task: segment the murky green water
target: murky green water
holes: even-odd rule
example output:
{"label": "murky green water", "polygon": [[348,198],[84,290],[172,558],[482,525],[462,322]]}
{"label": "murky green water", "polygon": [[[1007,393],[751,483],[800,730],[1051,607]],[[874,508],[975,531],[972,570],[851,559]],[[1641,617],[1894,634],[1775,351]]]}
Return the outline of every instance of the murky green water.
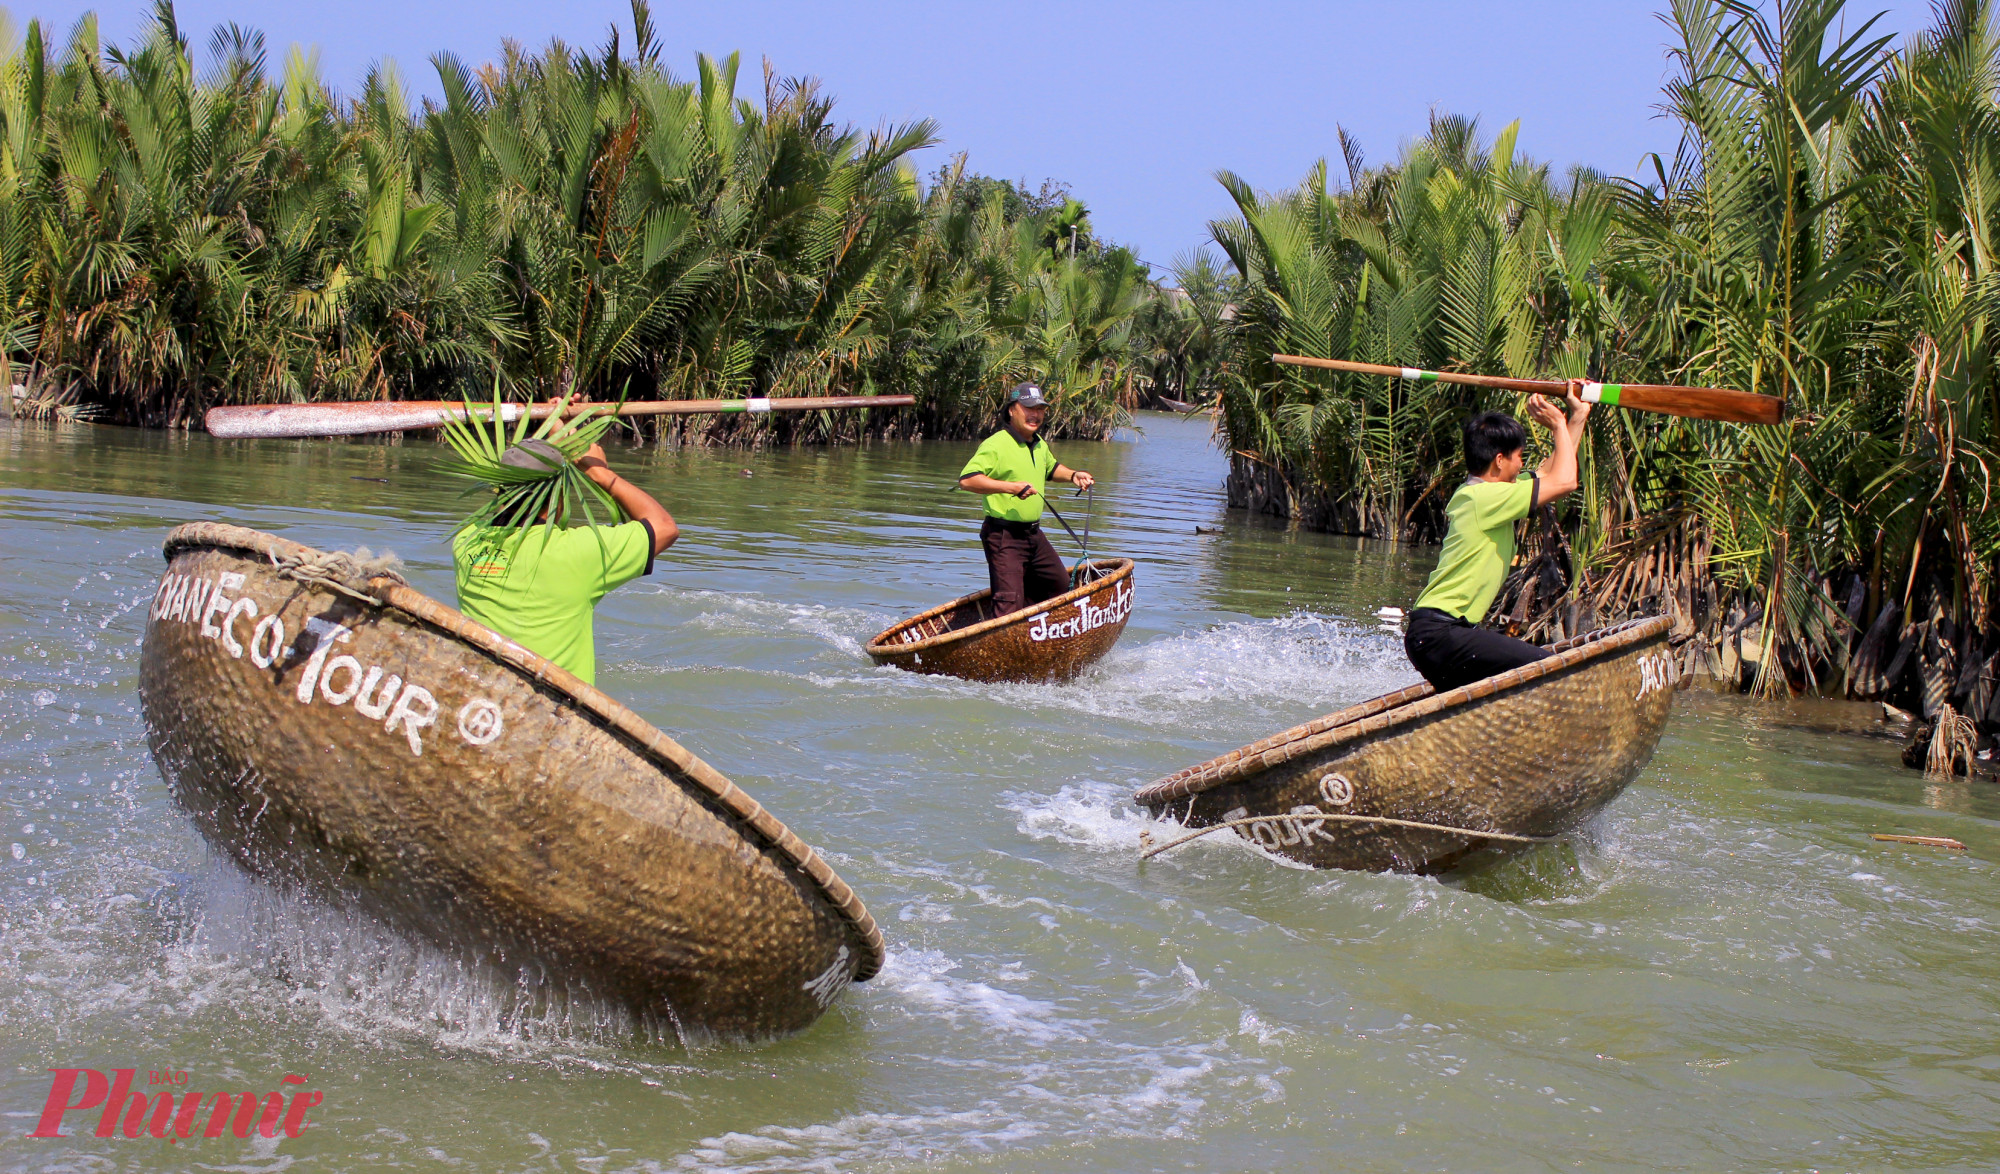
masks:
{"label": "murky green water", "polygon": [[[510,1020],[492,980],[339,915],[282,901],[214,865],[149,763],[136,713],[137,644],[165,530],[185,519],[228,519],[321,546],[393,548],[424,590],[451,597],[443,540],[457,502],[430,443],[242,443],[91,428],[0,430],[0,772],[0,1164],[9,1169],[887,1170],[1420,1169],[1991,1169],[2000,1164],[1999,792],[1904,772],[1890,742],[1792,729],[1786,712],[1685,693],[1655,763],[1583,836],[1467,878],[1431,879],[1289,871],[1218,837],[1139,867],[1134,785],[1411,678],[1375,608],[1408,604],[1430,555],[1262,527],[1220,507],[1221,465],[1200,422],[1154,417],[1138,442],[1058,449],[1102,477],[1092,547],[1139,559],[1139,606],[1115,654],[1074,687],[985,687],[871,668],[860,644],[894,619],[982,584],[974,498],[948,492],[963,445],[721,455],[646,451],[613,457],[674,510],[685,535],[655,576],[617,592],[600,610],[600,683],[740,783],[826,852],[887,930],[890,963],[800,1037],[694,1051],[633,1040],[589,1014]],[[307,1073],[326,1100],[296,1141],[32,1140],[53,1067],[188,1071],[190,1088],[274,1088],[283,1073]],[[1879,845],[1871,831],[1950,834],[1969,854]]]}

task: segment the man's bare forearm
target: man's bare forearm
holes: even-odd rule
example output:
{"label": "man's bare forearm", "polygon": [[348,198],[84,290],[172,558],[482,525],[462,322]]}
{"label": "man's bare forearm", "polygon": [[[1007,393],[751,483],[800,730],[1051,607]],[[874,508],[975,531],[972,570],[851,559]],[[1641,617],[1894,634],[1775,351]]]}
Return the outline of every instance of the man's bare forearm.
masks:
{"label": "man's bare forearm", "polygon": [[1537,473],[1541,481],[1541,501],[1552,501],[1573,491],[1578,486],[1578,471],[1576,455],[1576,440],[1569,428],[1567,421],[1558,416],[1551,426],[1552,438],[1552,453],[1538,468]]}
{"label": "man's bare forearm", "polygon": [[1020,497],[1034,496],[1033,486],[1024,482],[1004,482],[984,474],[974,473],[961,478],[958,485],[961,490],[981,495],[1004,495]]}
{"label": "man's bare forearm", "polygon": [[588,478],[605,490],[630,520],[647,522],[652,534],[654,555],[662,552],[678,539],[678,527],[668,510],[646,491],[616,474],[602,457],[592,455],[581,459],[578,464]]}

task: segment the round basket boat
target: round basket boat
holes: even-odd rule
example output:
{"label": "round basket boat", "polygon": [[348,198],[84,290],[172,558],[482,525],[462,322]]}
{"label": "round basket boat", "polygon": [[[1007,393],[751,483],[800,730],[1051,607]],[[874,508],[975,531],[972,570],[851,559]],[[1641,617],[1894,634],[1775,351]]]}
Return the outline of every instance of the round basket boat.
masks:
{"label": "round basket boat", "polygon": [[865,649],[874,662],[922,673],[948,675],[986,682],[1067,682],[1108,652],[1122,634],[1134,600],[1134,564],[1131,559],[1094,559],[1071,569],[1072,590],[1001,617],[993,617],[991,588],[959,598],[896,624],[871,639]]}
{"label": "round basket boat", "polygon": [[1442,872],[1473,851],[1560,835],[1615,798],[1650,759],[1664,728],[1676,683],[1675,663],[1666,646],[1670,620],[1659,616],[1635,620],[1553,645],[1551,657],[1442,694],[1422,683],[1336,712],[1155,782],[1136,793],[1136,802],[1189,828],[1224,826],[1267,851],[1313,868]]}
{"label": "round basket boat", "polygon": [[883,963],[883,937],[858,898],[815,852],[729,780],[629,710],[557,666],[383,573],[367,574],[352,560],[242,527],[200,523],[174,529],[145,634],[139,687],[152,752],[171,790],[209,840],[247,870],[362,909],[443,944],[619,1002],[681,1034],[753,1037],[799,1029],[813,1022],[849,982],[869,979]]}

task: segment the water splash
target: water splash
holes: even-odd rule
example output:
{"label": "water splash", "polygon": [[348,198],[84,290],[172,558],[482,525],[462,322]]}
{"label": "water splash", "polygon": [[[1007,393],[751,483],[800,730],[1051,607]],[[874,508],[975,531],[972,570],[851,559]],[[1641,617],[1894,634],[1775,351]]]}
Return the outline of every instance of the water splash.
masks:
{"label": "water splash", "polygon": [[879,999],[885,996],[911,1011],[939,1018],[956,1031],[970,1025],[998,1035],[1011,1036],[1031,1044],[1046,1045],[1064,1041],[1081,1041],[1089,1038],[1079,1027],[1063,1022],[1053,1005],[954,974],[962,965],[936,949],[890,950],[872,996]]}
{"label": "water splash", "polygon": [[1141,834],[1150,828],[1156,836],[1160,828],[1175,826],[1161,824],[1131,802],[1129,789],[1100,782],[1065,785],[1052,795],[1010,793],[1003,797],[1002,808],[1018,814],[1018,832],[1034,840],[1047,840],[1103,852],[1136,853],[1141,849]]}

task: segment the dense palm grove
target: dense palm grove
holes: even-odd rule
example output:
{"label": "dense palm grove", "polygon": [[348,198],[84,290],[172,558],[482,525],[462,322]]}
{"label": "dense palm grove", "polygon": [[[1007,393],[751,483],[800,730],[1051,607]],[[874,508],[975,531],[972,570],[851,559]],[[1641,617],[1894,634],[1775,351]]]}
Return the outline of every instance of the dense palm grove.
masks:
{"label": "dense palm grove", "polygon": [[439,98],[414,103],[390,68],[343,98],[298,54],[273,68],[257,35],[227,26],[197,55],[165,2],[137,45],[105,48],[88,18],[57,45],[31,24],[0,60],[0,384],[26,382],[29,408],[182,425],[216,402],[490,395],[688,396],[913,393],[915,411],[670,424],[708,439],[964,436],[984,425],[1007,384],[1032,377],[1050,389],[1057,435],[1104,435],[1133,407],[1158,400],[1219,401],[1232,501],[1337,532],[1434,541],[1459,469],[1457,425],[1474,407],[1519,407],[1506,397],[1274,365],[1273,351],[1486,373],[1732,387],[1785,397],[1788,422],[1762,429],[1599,409],[1577,505],[1537,521],[1494,620],[1546,636],[1653,609],[1674,613],[1688,662],[1763,692],[1813,690],[1887,699],[2000,725],[1993,590],[2000,522],[1989,508],[2000,413],[1988,329],[2000,300],[2000,53],[1987,0],[1949,0],[1900,52],[1842,0],[1679,0],[1665,18],[1675,65],[1663,107],[1683,128],[1681,148],[1636,181],[1551,171],[1520,154],[1514,125],[1488,140],[1473,120],[1444,117],[1394,164],[1370,169],[1353,141],[1291,191],[1266,194],[1222,173],[1238,215],[1211,226],[1219,252],[1185,255],[1161,284],[1134,255],[1093,235],[1085,208],[1056,185],[1036,192],[969,172],[962,157],[920,181],[909,159],[938,138],[929,122],[856,132],[812,82],[765,75],[748,98],[735,59],[699,58],[686,78],[666,67],[646,6],[601,49],[505,47],[491,65],[434,58]]}
{"label": "dense palm grove", "polygon": [[961,434],[986,421],[1008,383],[1030,377],[1049,385],[1057,434],[1102,434],[1153,387],[1139,319],[1169,333],[1189,311],[1153,283],[1134,254],[1093,237],[1085,208],[1058,189],[1034,194],[966,172],[962,158],[920,184],[908,157],[937,139],[928,121],[862,133],[834,120],[832,101],[808,81],[764,76],[755,98],[744,97],[736,59],[697,58],[694,76],[678,78],[663,64],[648,8],[636,2],[632,29],[593,52],[552,44],[535,54],[509,42],[498,62],[475,69],[445,55],[433,60],[442,99],[414,104],[392,68],[374,70],[356,97],[340,98],[297,52],[274,72],[259,35],[227,26],[197,55],[163,1],[139,44],[106,48],[88,17],[58,46],[32,23],[0,62],[0,300],[11,379],[33,388],[32,405],[149,424],[187,424],[212,403],[488,395],[496,376],[510,395],[652,398],[808,394],[916,394],[918,411],[785,419],[792,437]]}
{"label": "dense palm grove", "polygon": [[1987,0],[1948,0],[1928,30],[1897,53],[1841,0],[1788,0],[1772,9],[1715,0],[1679,0],[1666,17],[1674,65],[1663,107],[1683,128],[1680,150],[1637,182],[1578,172],[1559,179],[1520,158],[1511,125],[1486,144],[1468,121],[1443,118],[1394,166],[1369,171],[1347,143],[1345,184],[1318,166],[1297,190],[1265,196],[1224,175],[1241,215],[1213,228],[1241,283],[1234,337],[1242,361],[1223,400],[1235,500],[1333,530],[1422,540],[1437,536],[1443,503],[1459,479],[1456,426],[1472,407],[1518,407],[1509,397],[1273,365],[1274,351],[1492,374],[1730,387],[1785,397],[1789,420],[1775,429],[1716,424],[1600,408],[1593,417],[1583,492],[1562,523],[1537,522],[1529,562],[1504,591],[1496,619],[1541,633],[1568,632],[1616,616],[1664,609],[1677,617],[1689,660],[1763,691],[1819,689],[2000,721],[1992,588],[2000,542],[2000,511],[1990,510],[2000,413],[1990,333],[2000,293],[2000,53]]}

